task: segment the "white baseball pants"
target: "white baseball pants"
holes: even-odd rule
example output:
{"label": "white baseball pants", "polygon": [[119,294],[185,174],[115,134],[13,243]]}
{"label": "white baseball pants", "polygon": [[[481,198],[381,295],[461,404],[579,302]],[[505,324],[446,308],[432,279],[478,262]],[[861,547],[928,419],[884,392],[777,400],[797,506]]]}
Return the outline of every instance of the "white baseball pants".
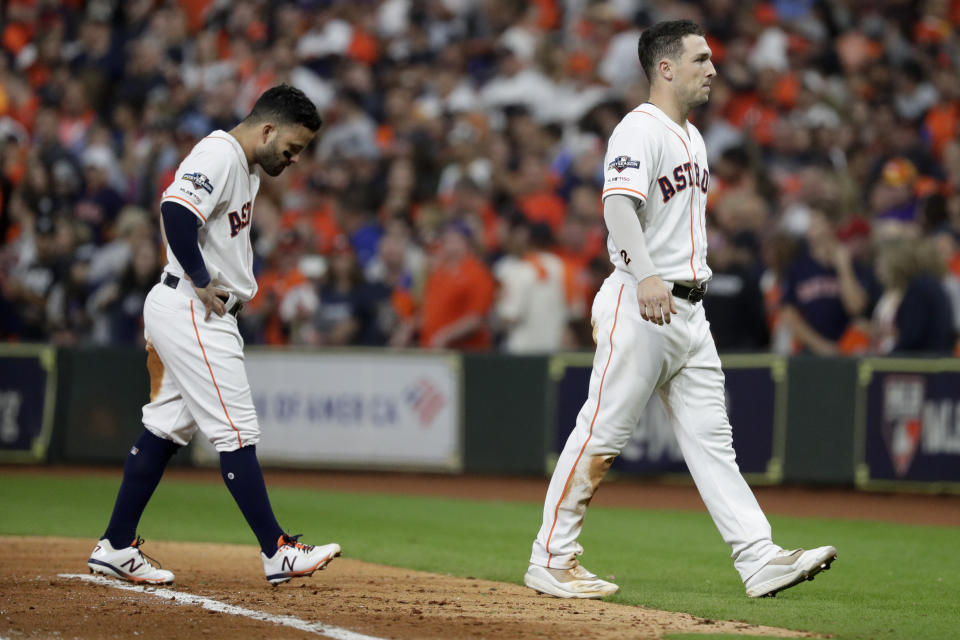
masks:
{"label": "white baseball pants", "polygon": [[143,425],[156,435],[182,445],[189,443],[198,427],[218,451],[226,452],[259,442],[260,430],[244,365],[243,342],[238,330],[236,317],[229,314],[218,316],[214,314],[205,322],[206,309],[187,281],[182,278],[177,290],[160,283],[156,284],[147,296],[144,307],[144,317],[151,385],[150,402],[143,407]]}
{"label": "white baseball pants", "polygon": [[582,550],[577,541],[588,504],[607,469],[626,444],[653,392],[658,392],[696,486],[725,542],[731,546],[735,567],[744,581],[772,559],[780,548],[772,543],[770,525],[736,465],[731,428],[725,408],[724,374],[702,305],[676,299],[677,313],[669,325],[660,326],[642,319],[636,295],[636,283],[616,272],[606,279],[593,304],[597,344],[588,395],[562,452],[548,488],[541,529],[533,545],[531,563],[552,568],[572,568]]}

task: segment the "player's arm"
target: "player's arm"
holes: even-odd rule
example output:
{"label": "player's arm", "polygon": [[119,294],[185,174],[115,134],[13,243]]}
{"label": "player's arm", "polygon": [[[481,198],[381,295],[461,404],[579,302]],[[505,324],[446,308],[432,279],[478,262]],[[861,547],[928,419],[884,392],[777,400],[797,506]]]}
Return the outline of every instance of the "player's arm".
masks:
{"label": "player's arm", "polygon": [[198,217],[185,207],[170,201],[164,201],[161,205],[163,228],[168,244],[186,274],[190,279],[199,297],[206,309],[205,319],[209,319],[211,311],[222,317],[226,311],[225,302],[229,294],[225,291],[211,286],[211,279],[201,254],[198,242]]}
{"label": "player's arm", "polygon": [[642,318],[659,324],[670,323],[671,315],[678,312],[671,292],[660,277],[647,249],[642,227],[637,214],[639,201],[629,196],[618,194],[612,194],[603,199],[604,219],[614,244],[620,251],[627,268],[638,279],[637,297]]}

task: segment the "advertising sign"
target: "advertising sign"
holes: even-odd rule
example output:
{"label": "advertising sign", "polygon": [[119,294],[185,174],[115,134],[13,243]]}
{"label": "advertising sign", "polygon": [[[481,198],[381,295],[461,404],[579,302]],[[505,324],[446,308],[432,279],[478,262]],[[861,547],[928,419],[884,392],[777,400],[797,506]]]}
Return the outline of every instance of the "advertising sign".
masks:
{"label": "advertising sign", "polygon": [[857,480],[860,486],[925,483],[952,485],[960,489],[960,364],[952,360],[869,360],[861,364],[861,403],[859,407],[859,462]]}
{"label": "advertising sign", "polygon": [[16,461],[37,462],[45,459],[51,433],[55,396],[55,351],[50,347],[23,345],[0,345],[0,461],[9,462]]}
{"label": "advertising sign", "polygon": [[253,349],[246,354],[246,367],[262,432],[256,452],[265,464],[396,469],[459,470],[462,461],[461,380],[459,358],[446,354],[394,354],[382,352],[325,352],[261,351]]}

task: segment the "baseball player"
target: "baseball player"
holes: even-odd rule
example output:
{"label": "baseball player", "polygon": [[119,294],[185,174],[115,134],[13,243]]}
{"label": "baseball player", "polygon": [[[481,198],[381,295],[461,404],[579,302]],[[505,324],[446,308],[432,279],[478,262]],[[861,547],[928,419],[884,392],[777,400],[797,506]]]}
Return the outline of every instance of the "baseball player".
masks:
{"label": "baseball player", "polygon": [[692,108],[706,102],[716,73],[702,29],[691,21],[660,22],[641,33],[638,49],[640,61],[650,81],[650,100],[626,115],[611,134],[605,159],[604,218],[609,231],[608,250],[615,269],[599,290],[591,308],[597,345],[588,396],[562,452],[547,491],[542,525],[533,547],[525,584],[539,592],[567,598],[598,598],[617,592],[619,587],[590,573],[577,562],[584,549],[577,542],[587,507],[604,474],[627,442],[653,392],[658,393],[700,493],[724,540],[731,546],[734,563],[750,597],[772,595],[818,573],[836,558],[834,546],[786,551],[772,542],[770,526],[737,466],[724,401],[724,375],[701,303],[711,273],[706,260],[705,208],[710,177],[703,137],[686,118]]}
{"label": "baseball player", "polygon": [[144,317],[150,379],[150,401],[143,408],[144,431],[127,455],[123,479],[108,527],[87,562],[92,571],[140,583],[173,583],[174,574],[146,561],[135,528],[170,458],[200,429],[219,452],[222,477],[259,542],[266,579],[274,585],[315,572],[341,553],[338,545],[305,546],[282,530],[272,511],[256,455],[259,427],[243,361],[243,342],[237,327],[237,313],[257,292],[250,235],[253,207],[260,183],[256,165],[273,177],[298,160],[322,124],[314,104],[299,90],[286,84],[270,88],[258,99],[249,115],[230,132],[216,130],[198,143],[178,167],[174,180],[160,198],[168,261],[160,281],[145,298]]}

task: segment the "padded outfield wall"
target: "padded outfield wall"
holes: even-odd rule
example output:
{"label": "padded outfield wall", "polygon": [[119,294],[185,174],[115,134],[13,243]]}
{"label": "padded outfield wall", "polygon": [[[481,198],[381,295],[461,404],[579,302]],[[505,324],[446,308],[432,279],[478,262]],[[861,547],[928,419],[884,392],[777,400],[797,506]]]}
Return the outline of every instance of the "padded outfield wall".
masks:
{"label": "padded outfield wall", "polygon": [[[257,451],[266,466],[507,474],[548,474],[585,398],[592,360],[588,353],[516,357],[497,354],[368,350],[274,350],[251,348],[245,360],[264,434]],[[755,355],[723,355],[728,410],[741,469],[752,484],[788,483],[853,485],[866,489],[960,492],[960,361],[953,359],[862,359]],[[57,349],[48,346],[4,345],[0,347],[0,462],[120,463],[140,430],[140,411],[149,389],[144,352],[134,349]],[[612,471],[619,474],[687,478],[686,470],[662,407],[654,399]],[[174,465],[216,464],[211,448],[198,440],[192,448],[174,458]]]}

